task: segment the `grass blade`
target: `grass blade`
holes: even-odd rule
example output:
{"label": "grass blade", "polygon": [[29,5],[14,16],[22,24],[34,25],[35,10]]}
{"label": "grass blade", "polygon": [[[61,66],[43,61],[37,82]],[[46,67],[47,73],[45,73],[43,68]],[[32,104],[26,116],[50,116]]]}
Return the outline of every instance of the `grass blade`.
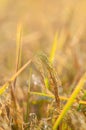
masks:
{"label": "grass blade", "polygon": [[[30,101],[29,103],[30,93],[31,81],[32,69],[31,67],[30,69],[29,76],[28,89],[28,94],[27,101],[26,114],[25,122],[27,123],[28,121],[29,109]],[[26,130],[27,130],[27,129],[26,128]]]}
{"label": "grass blade", "polygon": [[58,33],[56,33],[54,39],[52,46],[52,48],[50,54],[50,58],[49,59],[52,64],[55,56],[55,54],[57,47],[58,37]]}
{"label": "grass blade", "polygon": [[6,90],[10,84],[10,83],[14,81],[19,74],[30,64],[32,60],[28,60],[26,64],[25,64],[12,76],[9,80],[9,81],[4,84],[0,89],[0,95],[2,95]]}
{"label": "grass blade", "polygon": [[[42,96],[54,99],[55,97],[52,93],[52,95],[47,94],[42,92],[43,93],[37,92],[33,92],[31,91],[30,93],[31,95],[35,95]],[[69,98],[61,96],[59,96],[60,100],[67,101],[69,100]],[[86,105],[86,101],[81,100],[80,99],[79,104],[83,104]],[[74,100],[74,102],[77,102],[77,100]]]}
{"label": "grass blade", "polygon": [[[22,25],[23,24],[19,23],[17,28],[17,32],[16,45],[16,67],[15,72],[17,72],[21,63],[21,58],[22,48],[21,41],[22,29]],[[15,88],[17,77],[16,77],[14,81],[13,86]]]}
{"label": "grass blade", "polygon": [[64,108],[56,121],[53,127],[53,130],[57,130],[58,127],[60,123],[64,117],[67,112],[70,108],[75,100],[75,99],[82,88],[84,84],[86,81],[86,72],[82,77],[81,79],[75,88],[75,89],[68,101],[64,107]]}

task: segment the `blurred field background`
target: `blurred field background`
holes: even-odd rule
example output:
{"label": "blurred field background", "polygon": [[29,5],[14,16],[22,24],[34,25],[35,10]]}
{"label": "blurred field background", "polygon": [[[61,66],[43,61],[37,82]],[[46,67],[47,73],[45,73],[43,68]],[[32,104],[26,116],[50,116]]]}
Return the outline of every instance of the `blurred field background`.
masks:
{"label": "blurred field background", "polygon": [[15,68],[14,67],[15,59],[15,54],[16,36],[16,32],[17,24],[20,22],[24,23],[23,24],[23,33],[22,38],[23,48],[24,58],[27,57],[29,58],[33,53],[41,49],[45,51],[45,52],[49,52],[56,32],[60,33],[58,34],[65,33],[65,35],[67,35],[68,42],[63,45],[66,47],[72,45],[73,45],[76,52],[80,60],[80,64],[83,64],[85,61],[85,56],[84,52],[86,51],[86,42],[85,44],[86,38],[86,33],[85,35],[86,29],[86,2],[85,0],[79,1],[81,0],[52,0],[46,0],[48,1],[42,0],[35,0],[37,1],[28,0],[22,1],[24,0],[14,0],[16,1],[10,0],[1,0],[0,3],[0,73],[1,71],[0,76],[6,68],[7,71],[9,67],[11,69]]}
{"label": "blurred field background", "polygon": [[[53,41],[56,33],[57,33],[57,47],[55,55],[54,64],[55,67],[58,74],[59,75],[62,82],[63,88],[61,88],[60,93],[62,95],[68,95],[73,91],[74,87],[79,80],[81,76],[86,70],[86,0],[33,0],[0,0],[0,86],[1,86],[13,75],[15,71],[16,57],[16,39],[17,27],[20,22],[22,25],[22,65],[35,54],[40,51],[43,51],[49,55],[51,50]],[[20,76],[22,80],[18,80],[21,85],[22,86],[26,86],[29,79],[29,71],[28,69]],[[37,73],[37,70],[33,70],[32,81],[33,79],[32,84],[34,84],[34,86],[41,86],[39,73]],[[20,92],[20,90],[18,90],[20,97],[16,97],[20,99],[19,100],[24,98],[24,93]],[[34,90],[38,90],[40,89],[36,87]],[[34,68],[34,66],[31,67]],[[35,108],[37,107],[36,105]]]}

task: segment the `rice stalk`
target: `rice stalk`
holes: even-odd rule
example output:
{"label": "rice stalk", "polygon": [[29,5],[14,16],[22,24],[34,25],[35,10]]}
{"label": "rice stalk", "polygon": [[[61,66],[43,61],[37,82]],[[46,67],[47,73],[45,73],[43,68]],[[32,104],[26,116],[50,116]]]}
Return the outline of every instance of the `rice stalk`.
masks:
{"label": "rice stalk", "polygon": [[58,91],[58,89],[61,84],[61,82],[59,78],[52,65],[48,58],[45,54],[41,53],[39,56],[42,62],[45,66],[49,73],[50,77],[50,78],[52,81],[51,86],[54,92],[55,98],[57,105],[58,113],[60,110],[60,101]]}
{"label": "rice stalk", "polygon": [[[17,76],[13,82],[12,84],[11,82],[11,105],[12,103],[14,107],[13,108],[14,112],[13,110],[14,116],[14,122],[15,122],[12,127],[13,130],[16,129],[16,130],[20,127],[19,126],[18,120],[17,111],[19,107],[16,99],[16,95],[15,91]],[[22,28],[22,25],[20,24],[18,24],[17,31],[16,45],[16,66],[15,73],[18,71],[20,63],[21,55],[21,47],[22,49],[21,42],[21,34],[22,30],[21,32]]]}
{"label": "rice stalk", "polygon": [[[22,32],[22,24],[20,22],[17,27],[17,31],[16,44],[16,67],[15,72],[17,72],[21,63],[21,59],[22,49],[22,45],[21,40],[22,36],[21,38]],[[17,77],[16,77],[14,81],[13,86],[15,88]]]}
{"label": "rice stalk", "polygon": [[25,121],[27,124],[28,120],[29,110],[29,103],[30,91],[31,83],[31,79],[32,69],[30,68],[29,77],[28,88],[28,92],[27,103],[26,114]]}
{"label": "rice stalk", "polygon": [[[53,99],[56,97],[52,94],[53,95],[51,95],[44,93],[36,92],[32,92],[31,90],[30,94],[33,95],[35,95],[47,97]],[[60,100],[67,101],[69,100],[69,98],[61,96],[59,96]],[[80,100],[77,102],[80,104],[86,105],[86,101]],[[74,103],[78,101],[76,100],[75,98]]]}

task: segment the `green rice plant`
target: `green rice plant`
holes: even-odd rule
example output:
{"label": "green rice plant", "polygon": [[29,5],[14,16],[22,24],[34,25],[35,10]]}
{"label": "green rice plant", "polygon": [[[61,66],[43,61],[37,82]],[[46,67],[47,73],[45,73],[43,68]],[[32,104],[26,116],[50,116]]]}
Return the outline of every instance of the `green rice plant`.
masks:
{"label": "green rice plant", "polygon": [[74,91],[71,95],[68,101],[64,107],[61,113],[55,122],[53,128],[53,130],[57,130],[57,129],[65,115],[72,105],[75,100],[75,99],[82,88],[84,84],[86,81],[86,72],[82,77],[79,82],[76,86]]}

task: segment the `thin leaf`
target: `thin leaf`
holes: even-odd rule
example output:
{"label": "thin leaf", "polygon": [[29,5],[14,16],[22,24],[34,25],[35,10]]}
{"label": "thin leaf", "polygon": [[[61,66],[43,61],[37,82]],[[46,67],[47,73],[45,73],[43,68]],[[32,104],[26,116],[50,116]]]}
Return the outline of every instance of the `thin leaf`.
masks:
{"label": "thin leaf", "polygon": [[6,90],[9,86],[11,82],[13,82],[18,75],[30,64],[32,60],[28,60],[26,64],[25,64],[12,76],[9,80],[9,81],[4,84],[0,89],[0,95],[2,95]]}
{"label": "thin leaf", "polygon": [[[21,47],[22,49],[21,41],[22,29],[22,25],[23,24],[19,23],[17,28],[17,32],[16,45],[16,67],[15,72],[17,72],[21,63],[21,56],[22,51]],[[13,86],[15,88],[17,77],[16,77],[14,81]]]}
{"label": "thin leaf", "polygon": [[52,64],[55,56],[55,54],[57,47],[58,37],[58,33],[56,33],[54,39],[52,46],[52,48],[50,54],[50,58],[49,59]]}
{"label": "thin leaf", "polygon": [[[52,93],[52,95],[47,94],[42,92],[43,93],[37,92],[33,92],[31,91],[30,93],[31,95],[35,95],[42,96],[54,99],[55,97]],[[67,101],[69,100],[69,98],[61,96],[59,96],[60,100]],[[80,99],[79,104],[83,104],[86,105],[86,101],[81,100]],[[74,102],[77,102],[77,100],[74,100]]]}
{"label": "thin leaf", "polygon": [[84,84],[86,81],[86,72],[82,77],[81,79],[75,88],[75,89],[68,101],[64,107],[64,108],[56,121],[53,127],[53,130],[57,130],[58,127],[60,123],[64,117],[67,112],[70,108],[75,100],[75,99],[82,88]]}

